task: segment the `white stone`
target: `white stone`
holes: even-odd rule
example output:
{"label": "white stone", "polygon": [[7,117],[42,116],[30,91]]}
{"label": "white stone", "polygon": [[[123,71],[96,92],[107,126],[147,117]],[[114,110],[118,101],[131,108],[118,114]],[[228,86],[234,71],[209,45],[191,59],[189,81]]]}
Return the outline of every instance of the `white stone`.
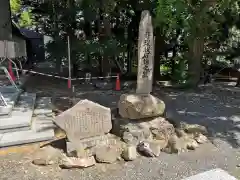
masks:
{"label": "white stone", "polygon": [[218,169],[215,169],[201,173],[198,174],[187,178],[181,180],[237,180],[236,178],[230,175],[225,171],[221,169],[217,168]]}
{"label": "white stone", "polygon": [[138,71],[137,84],[137,88],[136,92],[140,94],[147,94],[151,92],[152,92],[153,73],[154,61],[154,39],[153,35],[152,18],[149,11],[146,10],[142,12],[141,19],[139,27],[138,51]]}
{"label": "white stone", "polygon": [[66,168],[85,168],[93,166],[96,164],[95,158],[92,156],[90,157],[79,158],[69,157],[65,157],[63,160],[63,164],[59,167]]}
{"label": "white stone", "polygon": [[122,153],[122,158],[127,161],[132,161],[136,159],[137,157],[137,151],[136,146],[132,145],[129,146],[125,148],[124,149]]}

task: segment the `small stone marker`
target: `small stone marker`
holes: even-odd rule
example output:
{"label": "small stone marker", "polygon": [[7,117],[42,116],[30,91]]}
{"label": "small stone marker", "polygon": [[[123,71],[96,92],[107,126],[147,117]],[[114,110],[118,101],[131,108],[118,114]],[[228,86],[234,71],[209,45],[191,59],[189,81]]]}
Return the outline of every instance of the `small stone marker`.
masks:
{"label": "small stone marker", "polygon": [[112,128],[111,117],[111,112],[110,108],[105,107],[101,105],[85,99],[78,102],[76,105],[57,116],[54,120],[55,123],[62,129],[66,132],[68,138],[71,142],[90,137],[101,135],[108,133],[111,129]]}
{"label": "small stone marker", "polygon": [[225,171],[221,169],[217,168],[218,169],[215,169],[201,173],[198,174],[187,178],[181,180],[237,180],[236,178],[230,175]]}
{"label": "small stone marker", "polygon": [[154,61],[154,39],[153,34],[152,19],[149,11],[146,10],[142,12],[141,19],[139,27],[138,51],[138,71],[137,84],[137,88],[136,93],[143,94],[149,94],[152,90],[153,73]]}

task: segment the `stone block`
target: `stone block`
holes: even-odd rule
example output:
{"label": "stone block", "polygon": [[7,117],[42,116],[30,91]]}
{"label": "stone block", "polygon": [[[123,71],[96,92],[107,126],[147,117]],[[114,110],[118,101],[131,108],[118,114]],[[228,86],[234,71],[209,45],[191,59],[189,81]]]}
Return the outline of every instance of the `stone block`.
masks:
{"label": "stone block", "polygon": [[70,142],[71,141],[78,141],[78,140],[90,137],[98,136],[99,135],[103,135],[107,133],[112,129],[111,116],[111,112],[110,108],[105,107],[101,105],[85,99],[78,102],[76,105],[57,116],[54,120],[54,121],[59,127],[65,131]]}

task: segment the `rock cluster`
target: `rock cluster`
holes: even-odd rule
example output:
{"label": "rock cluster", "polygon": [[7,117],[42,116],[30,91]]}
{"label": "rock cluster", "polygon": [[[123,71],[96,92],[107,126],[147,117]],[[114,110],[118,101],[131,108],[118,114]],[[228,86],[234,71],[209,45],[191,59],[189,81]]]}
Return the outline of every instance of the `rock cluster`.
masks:
{"label": "rock cluster", "polygon": [[179,122],[177,126],[175,124],[171,124],[168,119],[164,118],[165,106],[164,102],[157,98],[149,94],[148,95],[134,94],[123,94],[120,98],[118,105],[118,110],[120,117],[115,111],[115,118],[112,119],[113,127],[112,132],[117,135],[121,137],[122,141],[129,145],[135,146],[139,153],[146,156],[155,157],[160,155],[160,150],[169,153],[179,153],[188,150],[194,150],[207,141],[207,137],[204,135],[208,132],[205,127],[197,124],[190,124]]}
{"label": "rock cluster", "polygon": [[[69,110],[59,115],[55,122],[67,133],[67,144],[66,154],[50,147],[41,149],[39,155],[33,161],[34,164],[39,165],[61,164],[61,168],[84,168],[93,166],[97,163],[106,163],[110,164],[122,159],[126,161],[132,161],[141,155],[148,157],[159,157],[162,151],[169,153],[178,153],[189,150],[194,150],[207,141],[206,135],[207,131],[205,127],[198,125],[188,124],[180,122],[177,126],[172,124],[164,117],[165,105],[163,101],[151,95],[122,94],[118,103],[118,109],[111,115],[109,109],[100,105],[86,100],[82,101]],[[111,126],[111,135],[109,132]]]}

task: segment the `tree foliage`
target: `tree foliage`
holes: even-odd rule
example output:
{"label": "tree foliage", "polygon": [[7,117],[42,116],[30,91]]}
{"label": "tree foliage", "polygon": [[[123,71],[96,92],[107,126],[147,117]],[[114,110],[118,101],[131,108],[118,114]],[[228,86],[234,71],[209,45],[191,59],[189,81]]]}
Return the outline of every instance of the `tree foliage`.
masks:
{"label": "tree foliage", "polygon": [[10,0],[10,4],[12,15],[13,20],[21,27],[29,27],[33,25],[33,17],[32,12],[31,14],[32,8],[30,7],[24,7],[21,0]]}
{"label": "tree foliage", "polygon": [[[75,69],[86,67],[86,69],[100,73],[106,73],[117,67],[116,71],[120,71],[129,73],[133,72],[137,59],[137,50],[138,28],[142,10],[149,10],[153,17],[155,41],[155,76],[160,74],[160,66],[167,66],[170,71],[167,76],[173,79],[179,78],[178,82],[184,82],[189,81],[192,85],[196,85],[206,67],[206,61],[210,61],[214,63],[219,55],[223,55],[230,59],[235,58],[239,56],[239,40],[240,18],[239,2],[234,0],[157,0],[149,0],[145,1],[135,0],[80,0],[76,1],[72,0],[47,0],[37,3],[27,0],[11,0],[11,6],[14,14],[22,13],[20,22],[27,22],[24,24],[29,24],[33,23],[32,16],[36,20],[37,30],[52,37],[53,41],[49,44],[47,48],[51,55],[48,58],[53,60],[60,66],[67,56],[67,35],[71,40],[71,50],[73,61],[73,66],[79,66]],[[29,11],[22,11],[23,7],[28,7]]]}

